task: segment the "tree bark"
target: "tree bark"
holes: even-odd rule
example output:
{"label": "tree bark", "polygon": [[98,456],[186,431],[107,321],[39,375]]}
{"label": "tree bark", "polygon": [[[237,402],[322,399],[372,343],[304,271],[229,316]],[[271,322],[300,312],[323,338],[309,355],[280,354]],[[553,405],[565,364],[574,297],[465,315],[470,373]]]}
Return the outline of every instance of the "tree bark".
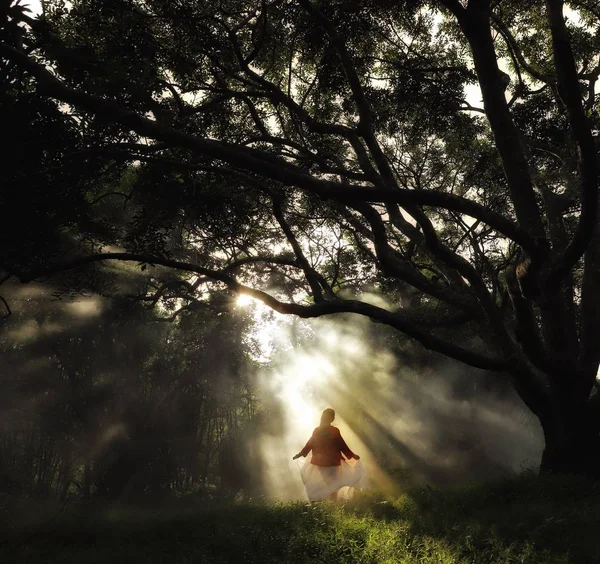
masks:
{"label": "tree bark", "polygon": [[572,401],[567,405],[563,402],[561,412],[549,420],[542,422],[545,440],[545,448],[543,452],[540,468],[540,474],[574,474],[587,476],[596,479],[600,479],[600,435],[598,431],[598,426],[589,403],[582,408]]}
{"label": "tree bark", "polygon": [[538,244],[538,252],[545,249],[545,234],[539,210],[536,202],[529,168],[518,130],[513,122],[505,95],[505,85],[499,68],[491,31],[489,8],[481,8],[466,11],[457,19],[471,47],[475,68],[481,88],[485,110],[503,166],[511,197],[519,223]]}

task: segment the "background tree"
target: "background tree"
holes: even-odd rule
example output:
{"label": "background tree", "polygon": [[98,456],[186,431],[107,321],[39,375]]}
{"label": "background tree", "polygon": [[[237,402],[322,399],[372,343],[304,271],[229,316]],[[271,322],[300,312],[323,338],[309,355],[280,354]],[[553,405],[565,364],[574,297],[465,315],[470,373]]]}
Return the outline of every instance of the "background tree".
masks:
{"label": "background tree", "polygon": [[[7,263],[4,269],[24,280],[113,258],[163,266],[199,276],[177,294],[186,303],[200,303],[208,287],[249,294],[279,312],[311,317],[350,311],[391,326],[436,351],[475,367],[504,372],[525,404],[540,420],[546,441],[542,470],[599,473],[600,419],[593,389],[600,358],[597,343],[600,328],[597,136],[598,13],[592,0],[532,2],[457,0],[352,3],[296,1],[145,2],[47,2],[44,15],[35,21],[8,2],[0,52],[5,69],[30,77],[40,95],[57,100],[75,116],[81,157],[94,164],[128,163],[135,191],[125,228],[107,232],[98,242],[119,247],[116,252],[81,252],[31,270]],[[483,109],[465,101],[464,87],[475,82],[482,92]],[[389,306],[373,305],[365,291],[383,292]],[[564,19],[567,5],[578,22]],[[111,225],[111,217],[100,215],[99,223]],[[497,66],[502,56],[511,75]]]}

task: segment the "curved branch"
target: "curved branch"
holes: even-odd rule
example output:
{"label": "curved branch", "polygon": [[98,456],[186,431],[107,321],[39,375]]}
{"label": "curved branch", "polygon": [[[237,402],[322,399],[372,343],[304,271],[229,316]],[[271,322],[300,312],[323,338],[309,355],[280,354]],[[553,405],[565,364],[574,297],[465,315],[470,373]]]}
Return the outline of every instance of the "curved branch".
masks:
{"label": "curved branch", "polygon": [[380,263],[384,274],[395,277],[408,283],[434,297],[444,302],[457,307],[474,317],[478,317],[479,313],[475,302],[470,300],[454,288],[448,286],[444,287],[429,279],[395,253],[389,244],[385,226],[378,212],[373,208],[365,204],[354,204],[350,205],[365,218],[371,227],[372,238],[369,239],[373,242],[377,259]]}
{"label": "curved branch", "polygon": [[223,270],[223,272],[231,272],[247,264],[258,263],[264,263],[277,264],[286,266],[299,267],[298,261],[295,259],[285,257],[269,256],[253,256],[251,257],[244,257],[236,260],[226,266]]}
{"label": "curved branch", "polygon": [[[369,211],[365,212],[370,215],[370,219],[357,208],[358,204],[350,206],[358,211],[369,224],[371,231],[359,221],[358,217],[354,217],[347,208],[337,210],[348,223],[348,229],[353,237],[356,244],[364,254],[369,256],[375,262],[379,262],[384,275],[393,277],[412,286],[418,290],[443,302],[457,307],[462,310],[469,311],[472,316],[475,310],[474,305],[470,305],[452,288],[448,286],[444,287],[424,275],[416,268],[390,248],[378,256],[359,238],[359,234],[372,243],[376,251],[377,245],[387,245],[385,234],[385,229],[382,225],[382,220],[373,209],[374,216]],[[378,237],[382,242],[377,242]]]}
{"label": "curved branch", "polygon": [[12,312],[6,299],[2,296],[0,296],[0,300],[4,305],[6,310],[5,314],[0,317],[0,320],[6,319],[12,315]]}
{"label": "curved branch", "polygon": [[533,78],[546,84],[551,85],[556,83],[556,79],[552,76],[546,75],[538,71],[531,65],[526,60],[516,40],[508,28],[501,19],[492,13],[491,18],[495,28],[496,28],[503,38],[511,54],[525,71]]}
{"label": "curved branch", "polygon": [[34,272],[17,275],[22,282],[29,282],[37,278],[102,261],[111,260],[130,261],[153,265],[159,265],[202,275],[224,284],[234,292],[248,295],[260,301],[272,309],[282,314],[295,315],[302,318],[312,318],[339,313],[353,313],[365,316],[394,328],[417,340],[425,347],[475,367],[487,370],[503,371],[510,369],[510,364],[506,359],[488,356],[444,340],[428,332],[399,313],[392,312],[373,305],[355,300],[334,299],[311,305],[303,305],[280,301],[266,292],[252,288],[240,283],[233,277],[223,272],[210,269],[194,264],[165,258],[133,253],[100,253],[83,257]]}
{"label": "curved branch", "polygon": [[[386,209],[392,225],[407,237],[415,244],[422,248],[428,255],[436,266],[448,280],[451,286],[453,286],[457,289],[466,289],[466,285],[462,277],[445,262],[438,257],[435,253],[431,252],[421,231],[405,220],[398,206],[387,204]],[[450,250],[456,254],[456,250]]]}
{"label": "curved branch", "polygon": [[126,194],[121,192],[115,191],[111,191],[100,195],[89,202],[91,206],[98,203],[104,199],[109,197],[116,196],[122,197],[126,202],[131,199],[133,193]]}
{"label": "curved branch", "polygon": [[496,50],[492,38],[490,23],[490,12],[487,7],[479,10],[469,10],[467,15],[458,18],[458,22],[470,45],[474,63],[481,89],[486,113],[502,163],[519,225],[531,235],[538,243],[532,257],[536,259],[545,260],[548,246],[540,212],[536,200],[527,159],[521,143],[519,133],[512,118],[505,96],[505,85],[502,74],[498,66]]}

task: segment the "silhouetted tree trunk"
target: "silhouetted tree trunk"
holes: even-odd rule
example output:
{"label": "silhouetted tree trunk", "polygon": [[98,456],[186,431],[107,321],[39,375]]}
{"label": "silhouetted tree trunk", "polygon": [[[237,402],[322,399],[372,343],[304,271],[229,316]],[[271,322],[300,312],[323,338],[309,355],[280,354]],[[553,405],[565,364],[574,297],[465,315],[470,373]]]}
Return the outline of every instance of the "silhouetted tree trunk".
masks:
{"label": "silhouetted tree trunk", "polygon": [[595,478],[600,478],[600,441],[597,422],[597,416],[593,417],[590,406],[586,405],[567,404],[563,402],[561,416],[543,425],[545,440],[545,445],[540,468],[540,473],[569,473],[585,475]]}
{"label": "silhouetted tree trunk", "polygon": [[84,465],[83,476],[83,480],[82,495],[85,500],[90,500],[91,496],[92,472],[89,460],[86,459]]}

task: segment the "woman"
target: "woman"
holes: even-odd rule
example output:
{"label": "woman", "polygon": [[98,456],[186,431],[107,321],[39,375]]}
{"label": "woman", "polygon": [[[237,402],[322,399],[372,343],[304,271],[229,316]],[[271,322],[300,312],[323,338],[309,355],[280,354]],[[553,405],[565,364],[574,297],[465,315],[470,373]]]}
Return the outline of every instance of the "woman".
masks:
{"label": "woman", "polygon": [[330,408],[323,410],[320,425],[315,430],[303,449],[293,457],[294,461],[300,457],[306,457],[312,450],[312,458],[301,468],[301,474],[310,501],[318,501],[328,497],[333,500],[337,499],[337,493],[340,488],[348,486],[357,487],[364,475],[364,470],[361,464],[349,465],[343,457],[341,453],[349,460],[360,460],[359,456],[351,451],[342,437],[338,428],[331,425],[335,418],[335,411]]}

